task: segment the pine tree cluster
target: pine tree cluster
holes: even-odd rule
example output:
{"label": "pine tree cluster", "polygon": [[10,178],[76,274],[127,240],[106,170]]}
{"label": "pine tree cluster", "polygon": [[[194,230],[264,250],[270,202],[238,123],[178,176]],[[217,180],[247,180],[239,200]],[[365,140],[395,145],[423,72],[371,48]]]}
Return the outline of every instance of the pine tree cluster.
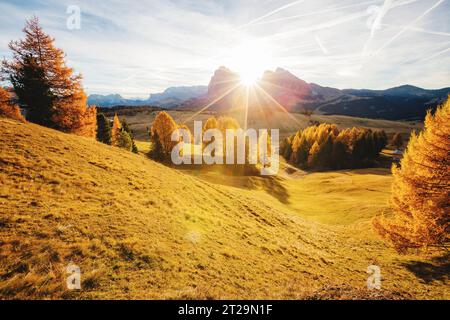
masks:
{"label": "pine tree cluster", "polygon": [[373,131],[369,129],[351,127],[340,131],[335,124],[320,124],[308,127],[285,139],[280,146],[280,154],[289,162],[301,168],[308,169],[339,169],[361,167],[372,165],[382,149],[386,146],[388,139],[385,131]]}

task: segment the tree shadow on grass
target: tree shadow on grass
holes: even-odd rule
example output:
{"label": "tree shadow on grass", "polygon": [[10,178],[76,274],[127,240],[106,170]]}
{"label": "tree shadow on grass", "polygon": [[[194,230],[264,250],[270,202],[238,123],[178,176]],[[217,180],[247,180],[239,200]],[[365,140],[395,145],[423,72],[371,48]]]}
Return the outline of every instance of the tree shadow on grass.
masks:
{"label": "tree shadow on grass", "polygon": [[281,203],[286,204],[288,203],[289,196],[288,191],[282,184],[278,178],[274,176],[264,176],[266,177],[261,177],[260,181],[260,185],[261,183],[263,189],[269,194],[273,196],[278,199]]}
{"label": "tree shadow on grass", "polygon": [[370,167],[368,168],[364,168],[346,169],[330,171],[327,172],[331,172],[340,173],[347,175],[356,175],[354,174],[363,175],[372,175],[389,176],[392,174],[390,169],[385,168],[381,167]]}
{"label": "tree shadow on grass", "polygon": [[450,252],[447,252],[442,255],[434,258],[429,262],[417,261],[412,261],[402,264],[417,277],[423,280],[427,284],[431,283],[435,281],[445,282],[450,279]]}
{"label": "tree shadow on grass", "polygon": [[289,203],[289,194],[287,189],[281,184],[282,179],[276,176],[265,175],[260,175],[259,170],[252,169],[247,171],[244,167],[239,168],[235,166],[211,165],[207,166],[203,165],[187,165],[173,166],[167,165],[172,168],[180,170],[202,179],[208,180],[208,173],[215,173],[218,175],[209,176],[215,178],[209,181],[217,184],[226,185],[249,190],[253,190],[262,189],[269,194],[277,199],[282,203],[285,204]]}

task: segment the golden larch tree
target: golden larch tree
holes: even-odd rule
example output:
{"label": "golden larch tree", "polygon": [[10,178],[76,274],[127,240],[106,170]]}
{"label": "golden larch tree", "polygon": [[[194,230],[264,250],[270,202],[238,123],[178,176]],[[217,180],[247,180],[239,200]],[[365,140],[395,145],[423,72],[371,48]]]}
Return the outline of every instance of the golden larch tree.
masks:
{"label": "golden larch tree", "polygon": [[[194,138],[192,132],[191,132],[189,127],[188,126],[184,124],[180,124],[179,126],[178,124],[178,128],[186,131],[188,134],[190,138],[190,142],[188,142],[194,144]],[[180,141],[183,141],[183,137],[181,135],[180,137]]]}
{"label": "golden larch tree", "polygon": [[112,129],[111,130],[111,145],[116,146],[117,146],[118,138],[120,134],[121,127],[121,123],[116,113],[114,116]]}
{"label": "golden larch tree", "polygon": [[392,169],[394,180],[392,187],[392,201],[393,217],[381,217],[374,219],[374,226],[381,235],[393,244],[397,251],[404,253],[409,249],[443,246],[449,242],[450,222],[449,198],[450,188],[450,99],[437,109],[433,116],[429,111],[426,117],[424,130],[418,134],[412,135],[399,167],[394,165]]}
{"label": "golden larch tree", "polygon": [[217,119],[215,117],[211,117],[209,118],[208,118],[204,125],[203,130],[203,131],[207,131],[209,129],[214,129],[218,127]]}
{"label": "golden larch tree", "polygon": [[[218,123],[216,118],[215,117],[211,117],[209,118],[208,118],[203,127],[202,137],[207,130],[212,129],[217,129],[218,127]],[[203,141],[202,146],[203,150],[209,142],[207,143],[204,141]],[[214,137],[212,137],[211,142],[214,141]]]}
{"label": "golden larch tree", "polygon": [[315,163],[317,155],[320,149],[320,146],[318,142],[316,141],[315,141],[311,148],[309,152],[308,160],[308,165],[312,167]]}
{"label": "golden larch tree", "polygon": [[95,137],[97,128],[96,118],[97,112],[96,106],[91,106],[86,109],[87,102],[87,98],[83,90],[79,89],[74,93],[71,99],[61,100],[56,103],[56,107],[51,119],[56,126],[56,128],[62,131],[76,134],[82,136]]}
{"label": "golden larch tree", "polygon": [[150,134],[152,143],[155,145],[158,144],[162,150],[157,151],[162,154],[156,156],[162,159],[165,159],[170,156],[171,151],[177,142],[171,141],[171,136],[174,131],[178,129],[178,126],[171,116],[167,113],[161,110],[157,115],[153,121]]}
{"label": "golden larch tree", "polygon": [[12,61],[4,60],[2,64],[2,74],[5,79],[11,82],[18,99],[19,105],[27,110],[27,119],[32,122],[51,127],[67,132],[95,137],[96,109],[87,107],[85,94],[81,82],[81,75],[75,75],[72,69],[65,65],[65,53],[54,46],[54,39],[45,33],[39,24],[38,18],[34,17],[27,21],[24,30],[25,38],[18,41],[12,41],[9,45],[12,55]]}
{"label": "golden larch tree", "polygon": [[[238,128],[239,130],[240,126],[236,119],[232,117],[227,116],[223,116],[218,118],[217,123],[217,129],[221,131],[222,135],[222,141],[223,145],[222,146],[223,162],[225,163],[228,155],[229,156],[233,154],[232,153],[228,154],[227,143],[227,139],[226,131],[229,130],[235,132]],[[234,142],[234,158],[236,161],[237,153],[237,138],[235,137],[233,138]]]}

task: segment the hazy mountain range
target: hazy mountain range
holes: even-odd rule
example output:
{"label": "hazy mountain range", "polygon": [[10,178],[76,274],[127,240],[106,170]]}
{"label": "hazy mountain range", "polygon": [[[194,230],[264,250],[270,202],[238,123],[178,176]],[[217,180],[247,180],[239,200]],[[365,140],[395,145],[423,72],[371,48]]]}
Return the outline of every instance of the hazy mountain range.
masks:
{"label": "hazy mountain range", "polygon": [[150,105],[168,108],[198,109],[211,103],[209,110],[218,111],[227,110],[234,107],[240,107],[248,101],[250,107],[273,108],[283,108],[291,112],[298,112],[306,109],[325,114],[336,114],[372,118],[395,119],[423,119],[427,109],[432,108],[443,102],[450,92],[450,87],[434,90],[429,90],[409,85],[405,85],[384,90],[354,89],[340,89],[325,87],[312,83],[308,83],[282,68],[278,68],[274,71],[266,71],[256,85],[250,89],[248,100],[244,101],[243,99],[248,89],[240,83],[239,75],[225,67],[220,67],[213,75],[208,86],[195,86],[171,87],[161,93],[151,94],[147,100],[126,99],[117,94],[105,95],[89,95],[89,103],[104,107],[121,105],[126,106],[134,106]]}
{"label": "hazy mountain range", "polygon": [[150,105],[159,106],[167,108],[170,108],[178,106],[184,102],[191,99],[201,97],[207,95],[207,86],[182,86],[178,87],[170,87],[161,93],[150,94],[149,98],[145,99],[127,99],[118,94],[101,95],[97,94],[88,95],[88,103],[102,107],[123,106],[137,106]]}

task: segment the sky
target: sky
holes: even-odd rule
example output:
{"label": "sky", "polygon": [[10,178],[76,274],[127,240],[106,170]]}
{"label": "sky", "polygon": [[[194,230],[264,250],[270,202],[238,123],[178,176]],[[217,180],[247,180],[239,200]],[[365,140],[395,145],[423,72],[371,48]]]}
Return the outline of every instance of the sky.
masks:
{"label": "sky", "polygon": [[106,1],[78,0],[0,0],[0,57],[10,58],[8,43],[23,37],[21,30],[26,20],[34,15],[38,16],[45,31],[55,38],[55,44],[66,52],[67,64],[83,75],[83,84],[89,94],[102,94],[117,93],[128,98],[146,98],[151,93],[162,92],[166,87],[188,85],[207,85],[214,71],[220,66],[226,66],[238,72],[249,69],[259,72],[280,67],[288,70],[305,81],[337,88],[358,88],[383,89],[404,84],[410,84],[426,88],[440,88],[450,86],[450,0],[296,0],[112,0]]}

